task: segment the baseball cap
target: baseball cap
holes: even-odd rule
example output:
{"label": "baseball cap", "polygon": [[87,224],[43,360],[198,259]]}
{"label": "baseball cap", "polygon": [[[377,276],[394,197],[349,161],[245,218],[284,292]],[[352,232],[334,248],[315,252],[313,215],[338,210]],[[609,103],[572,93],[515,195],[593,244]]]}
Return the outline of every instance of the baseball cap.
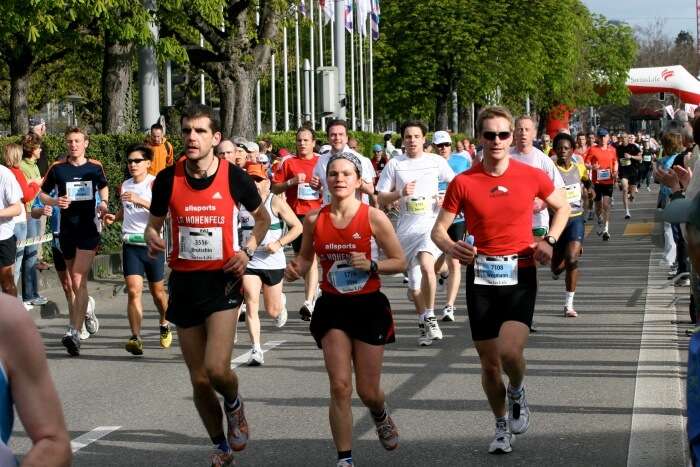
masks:
{"label": "baseball cap", "polygon": [[259,152],[259,145],[256,143],[251,141],[247,141],[244,143],[240,143],[242,144],[238,145],[245,149],[246,152]]}
{"label": "baseball cap", "polygon": [[383,150],[383,147],[379,144],[374,144],[373,147],[373,152],[378,152]]}
{"label": "baseball cap", "polygon": [[597,134],[598,137],[601,137],[609,135],[609,133],[607,129],[602,127],[598,129],[596,134]]}
{"label": "baseball cap", "polygon": [[326,144],[321,146],[319,152],[321,154],[323,154],[331,151],[331,146]]}
{"label": "baseball cap", "polygon": [[450,143],[451,145],[451,138],[449,134],[445,131],[437,131],[433,134],[432,143],[432,144],[436,144]]}
{"label": "baseball cap", "polygon": [[672,224],[681,224],[685,223],[693,225],[695,227],[700,228],[700,195],[696,195],[693,199],[681,199],[673,200],[667,205],[662,214],[662,218],[663,220]]}
{"label": "baseball cap", "polygon": [[33,116],[29,118],[29,126],[32,127],[40,125],[45,124],[45,123],[44,119],[38,116]]}
{"label": "baseball cap", "polygon": [[278,152],[279,157],[281,158],[285,157],[290,154],[289,153],[286,148],[281,148]]}
{"label": "baseball cap", "polygon": [[262,164],[251,163],[246,165],[246,170],[249,176],[260,179],[267,179],[268,177],[265,169]]}
{"label": "baseball cap", "polygon": [[260,154],[258,157],[258,162],[261,163],[266,164],[264,163],[269,163],[269,159],[267,155],[265,154]]}
{"label": "baseball cap", "polygon": [[245,138],[240,136],[235,136],[237,137],[234,137],[232,141],[233,141],[234,145],[239,146],[241,146],[248,142],[249,141]]}

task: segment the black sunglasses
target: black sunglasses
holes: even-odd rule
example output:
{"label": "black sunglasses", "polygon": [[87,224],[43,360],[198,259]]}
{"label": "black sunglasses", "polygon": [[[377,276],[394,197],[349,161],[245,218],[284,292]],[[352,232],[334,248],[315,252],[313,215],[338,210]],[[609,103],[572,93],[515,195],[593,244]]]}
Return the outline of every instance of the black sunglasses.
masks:
{"label": "black sunglasses", "polygon": [[508,131],[495,132],[491,131],[484,131],[483,133],[482,131],[482,136],[487,140],[491,141],[495,141],[497,137],[501,140],[506,140],[511,137],[512,132]]}
{"label": "black sunglasses", "polygon": [[141,158],[137,159],[127,159],[127,164],[138,164],[146,160],[147,159]]}
{"label": "black sunglasses", "polygon": [[441,144],[437,144],[435,145],[439,148],[446,147],[451,147],[451,143],[439,143]]}

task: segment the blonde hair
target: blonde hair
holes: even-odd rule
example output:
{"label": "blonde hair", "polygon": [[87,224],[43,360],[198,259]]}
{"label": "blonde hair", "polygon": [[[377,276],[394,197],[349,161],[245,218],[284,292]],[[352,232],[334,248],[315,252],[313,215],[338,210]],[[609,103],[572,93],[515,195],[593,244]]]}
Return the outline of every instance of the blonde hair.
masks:
{"label": "blonde hair", "polygon": [[500,106],[489,106],[491,107],[486,107],[480,111],[476,122],[476,126],[477,134],[481,135],[483,128],[483,122],[490,119],[497,118],[503,118],[509,121],[509,126],[512,133],[513,129],[513,117],[511,113],[507,108]]}
{"label": "blonde hair", "polygon": [[3,164],[9,168],[13,168],[17,167],[22,159],[23,149],[19,144],[9,143],[4,146],[3,157]]}

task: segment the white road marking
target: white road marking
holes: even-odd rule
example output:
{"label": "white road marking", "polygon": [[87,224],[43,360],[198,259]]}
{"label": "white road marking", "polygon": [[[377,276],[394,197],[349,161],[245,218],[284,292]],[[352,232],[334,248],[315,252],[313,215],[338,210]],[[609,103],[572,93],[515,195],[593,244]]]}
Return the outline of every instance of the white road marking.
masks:
{"label": "white road marking", "polygon": [[[647,293],[644,314],[644,318],[636,376],[634,402],[627,462],[627,467],[688,466],[684,417],[677,412],[681,412],[685,406],[684,383],[680,368],[681,362],[678,347],[678,326],[672,322],[676,320],[676,306],[667,306],[670,301],[675,305],[674,286],[662,287],[666,281],[664,270],[657,266],[661,255],[659,251],[651,251],[649,261]],[[661,375],[655,376],[645,373],[659,371]],[[674,372],[673,378],[666,375],[670,372]]]}
{"label": "white road marking", "polygon": [[[235,358],[231,362],[231,369],[236,368],[241,365],[247,363],[248,359],[250,355],[250,350]],[[275,347],[279,346],[285,342],[285,340],[278,341],[271,341],[264,343],[261,347],[263,355],[269,350]]]}
{"label": "white road marking", "polygon": [[112,432],[118,430],[122,426],[100,426],[82,435],[71,441],[71,448],[73,453],[75,453],[81,449],[106,436]]}

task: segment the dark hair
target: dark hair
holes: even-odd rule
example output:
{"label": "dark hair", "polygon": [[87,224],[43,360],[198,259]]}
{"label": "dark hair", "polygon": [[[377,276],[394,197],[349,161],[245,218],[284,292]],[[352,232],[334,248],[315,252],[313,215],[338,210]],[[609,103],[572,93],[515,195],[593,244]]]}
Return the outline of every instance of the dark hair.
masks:
{"label": "dark hair", "polygon": [[346,121],[341,119],[331,119],[326,125],[326,133],[329,133],[331,128],[335,126],[341,126],[345,129],[347,134],[348,128],[348,126]]}
{"label": "dark hair", "polygon": [[37,135],[31,132],[24,135],[21,139],[20,143],[22,147],[22,158],[29,158],[33,156],[33,152],[35,148],[41,147],[41,138]]}
{"label": "dark hair", "polygon": [[199,104],[192,104],[183,110],[180,121],[181,126],[184,118],[191,119],[200,118],[205,117],[209,119],[212,133],[220,132],[220,125],[219,120],[215,117],[212,109],[210,106]]}
{"label": "dark hair", "polygon": [[83,134],[84,138],[89,141],[89,136],[87,132],[87,131],[80,127],[75,126],[75,127],[67,127],[64,133],[64,137],[66,137],[70,134],[75,133],[79,133]]}
{"label": "dark hair", "polygon": [[388,133],[384,134],[383,138],[385,142],[390,141],[392,137],[392,135],[391,133]]}
{"label": "dark hair", "polygon": [[164,131],[164,130],[163,126],[159,123],[154,123],[156,124],[151,125],[150,130],[159,130]]}
{"label": "dark hair", "polygon": [[552,143],[554,148],[556,148],[559,141],[564,140],[568,141],[571,145],[572,149],[576,147],[576,143],[574,137],[573,138],[570,134],[564,133],[560,133],[555,136],[555,137]]}
{"label": "dark hair", "polygon": [[426,125],[422,121],[418,120],[409,120],[404,122],[401,126],[400,131],[401,136],[404,138],[405,130],[410,127],[416,127],[420,129],[422,133],[422,136],[425,136],[428,130]]}
{"label": "dark hair", "polygon": [[128,155],[134,152],[140,153],[144,159],[151,161],[153,158],[153,153],[152,149],[148,146],[141,144],[132,144],[126,148],[125,156],[128,160]]}
{"label": "dark hair", "polygon": [[316,135],[314,129],[310,126],[302,125],[297,129],[296,134],[295,136],[299,137],[298,136],[301,132],[306,131],[310,133],[312,137],[312,140],[316,141]]}

